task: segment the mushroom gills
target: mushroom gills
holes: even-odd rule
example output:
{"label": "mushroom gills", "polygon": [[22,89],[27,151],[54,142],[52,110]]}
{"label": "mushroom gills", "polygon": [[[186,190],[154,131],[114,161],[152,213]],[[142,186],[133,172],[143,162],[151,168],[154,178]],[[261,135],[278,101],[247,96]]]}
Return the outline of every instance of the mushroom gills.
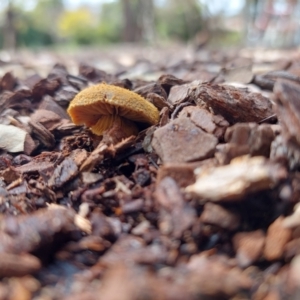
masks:
{"label": "mushroom gills", "polygon": [[95,134],[98,135],[102,135],[107,131],[111,130],[115,130],[124,134],[124,138],[128,137],[132,135],[137,135],[139,131],[135,123],[125,118],[121,117],[117,115],[102,115],[97,122],[97,123],[90,127],[91,131]]}

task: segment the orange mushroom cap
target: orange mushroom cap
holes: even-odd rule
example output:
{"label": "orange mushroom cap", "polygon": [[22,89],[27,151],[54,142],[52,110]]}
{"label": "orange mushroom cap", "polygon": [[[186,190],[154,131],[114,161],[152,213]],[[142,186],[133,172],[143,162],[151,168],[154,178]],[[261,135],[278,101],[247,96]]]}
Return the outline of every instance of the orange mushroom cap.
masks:
{"label": "orange mushroom cap", "polygon": [[152,125],[157,124],[159,120],[159,112],[155,106],[136,93],[120,87],[102,83],[87,88],[76,95],[69,105],[68,112],[71,117],[73,122],[77,125],[84,124],[90,128],[92,132],[98,135],[102,135],[105,131],[110,129],[116,122],[122,127],[127,136],[134,134],[137,134],[138,130],[134,122],[140,122]]}

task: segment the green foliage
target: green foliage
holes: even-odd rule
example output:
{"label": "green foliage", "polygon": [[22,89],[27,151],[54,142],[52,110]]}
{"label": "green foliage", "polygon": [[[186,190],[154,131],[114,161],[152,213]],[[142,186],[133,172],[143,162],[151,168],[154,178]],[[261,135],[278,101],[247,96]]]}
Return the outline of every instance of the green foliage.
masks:
{"label": "green foliage", "polygon": [[31,23],[29,19],[28,22],[25,26],[18,26],[16,27],[20,30],[17,31],[17,36],[18,46],[32,46],[34,47],[45,46],[53,44],[54,42],[52,35],[48,32],[44,30],[40,29],[35,26],[34,27]]}
{"label": "green foliage", "polygon": [[[14,25],[17,37],[17,46],[29,46],[27,47],[45,46],[53,44],[57,41],[57,29],[54,21],[64,8],[63,5],[63,0],[41,0],[31,1],[37,3],[33,10],[28,10],[27,3],[26,1],[16,0],[11,1],[13,5]],[[6,11],[2,11],[4,21],[6,17],[4,12]],[[0,40],[1,38],[1,33],[2,29],[0,32]],[[4,22],[0,25],[4,26]]]}
{"label": "green foliage", "polygon": [[[118,0],[96,5],[92,8],[85,6],[81,7],[75,10],[71,10],[64,6],[64,0],[33,0],[27,2],[20,0],[12,0],[14,5],[15,27],[17,34],[18,46],[47,46],[62,42],[66,44],[79,45],[83,44],[87,45],[101,43],[112,43],[121,41],[124,24],[122,1]],[[201,10],[198,0],[166,0],[155,8],[155,31],[158,39],[172,39],[187,40],[191,38],[200,30],[202,25]],[[131,0],[130,4],[133,5],[136,17],[140,22],[143,15],[140,10],[142,9],[140,0]],[[2,15],[5,20],[5,11],[1,11]],[[28,2],[35,5],[31,5],[29,10]],[[0,44],[2,39],[0,30]],[[5,24],[2,21],[0,28]]]}
{"label": "green foliage", "polygon": [[58,23],[59,31],[60,35],[66,39],[74,42],[77,44],[92,44],[100,42],[106,43],[119,41],[121,24],[119,16],[120,12],[120,6],[116,3],[105,3],[102,7],[100,12],[93,14],[88,8],[84,7],[71,11],[64,11]]}
{"label": "green foliage", "polygon": [[64,11],[59,20],[58,25],[59,33],[62,37],[67,39],[72,40],[76,43],[81,44],[92,44],[96,36],[96,26],[95,21],[94,23],[95,18],[91,12],[91,11],[83,7],[73,11]]}
{"label": "green foliage", "polygon": [[196,33],[202,29],[201,7],[200,7],[198,2],[193,0],[168,0],[165,5],[158,12],[157,20],[158,28],[158,32],[165,38],[177,39],[182,40],[188,40],[192,38]]}
{"label": "green foliage", "polygon": [[54,43],[54,37],[45,25],[42,27],[43,22],[38,21],[42,18],[36,16],[33,12],[29,12],[25,13],[19,9],[15,9],[15,26],[17,34],[17,46],[34,46],[32,47],[40,46],[45,46],[50,45]]}
{"label": "green foliage", "polygon": [[121,15],[122,15],[121,6],[119,2],[113,2],[111,3],[106,3],[102,5],[102,9],[101,10],[99,26],[98,25],[97,34],[98,40],[102,42],[119,42],[121,39],[122,20]]}

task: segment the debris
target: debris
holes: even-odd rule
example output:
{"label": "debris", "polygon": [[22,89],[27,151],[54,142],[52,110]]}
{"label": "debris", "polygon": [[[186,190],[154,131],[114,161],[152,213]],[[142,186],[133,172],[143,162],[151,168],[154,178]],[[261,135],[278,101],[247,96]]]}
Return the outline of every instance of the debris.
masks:
{"label": "debris", "polygon": [[[100,297],[107,299],[162,299],[166,300],[197,299],[299,299],[299,278],[300,230],[299,211],[300,188],[299,89],[299,54],[290,50],[276,51],[276,56],[257,49],[251,51],[189,49],[188,54],[176,45],[170,52],[153,46],[150,53],[128,45],[130,56],[125,48],[110,53],[86,51],[81,59],[90,65],[80,64],[76,75],[73,54],[53,56],[54,61],[63,59],[45,77],[45,71],[38,55],[27,61],[28,53],[18,52],[14,60],[4,62],[0,83],[0,275],[0,299],[96,300]],[[53,55],[47,52],[47,59]]]}

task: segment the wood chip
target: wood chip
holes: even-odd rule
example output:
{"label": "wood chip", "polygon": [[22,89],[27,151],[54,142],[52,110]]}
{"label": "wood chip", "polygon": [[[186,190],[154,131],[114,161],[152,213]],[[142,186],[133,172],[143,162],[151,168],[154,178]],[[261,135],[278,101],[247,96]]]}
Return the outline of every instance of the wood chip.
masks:
{"label": "wood chip", "polygon": [[278,181],[286,176],[286,172],[284,168],[279,165],[269,162],[263,157],[256,157],[250,158],[245,156],[234,159],[229,165],[216,167],[217,168],[199,169],[198,172],[196,183],[187,187],[186,191],[196,196],[199,200],[222,201],[242,200],[244,196],[252,192],[260,191],[268,189],[278,183]]}

